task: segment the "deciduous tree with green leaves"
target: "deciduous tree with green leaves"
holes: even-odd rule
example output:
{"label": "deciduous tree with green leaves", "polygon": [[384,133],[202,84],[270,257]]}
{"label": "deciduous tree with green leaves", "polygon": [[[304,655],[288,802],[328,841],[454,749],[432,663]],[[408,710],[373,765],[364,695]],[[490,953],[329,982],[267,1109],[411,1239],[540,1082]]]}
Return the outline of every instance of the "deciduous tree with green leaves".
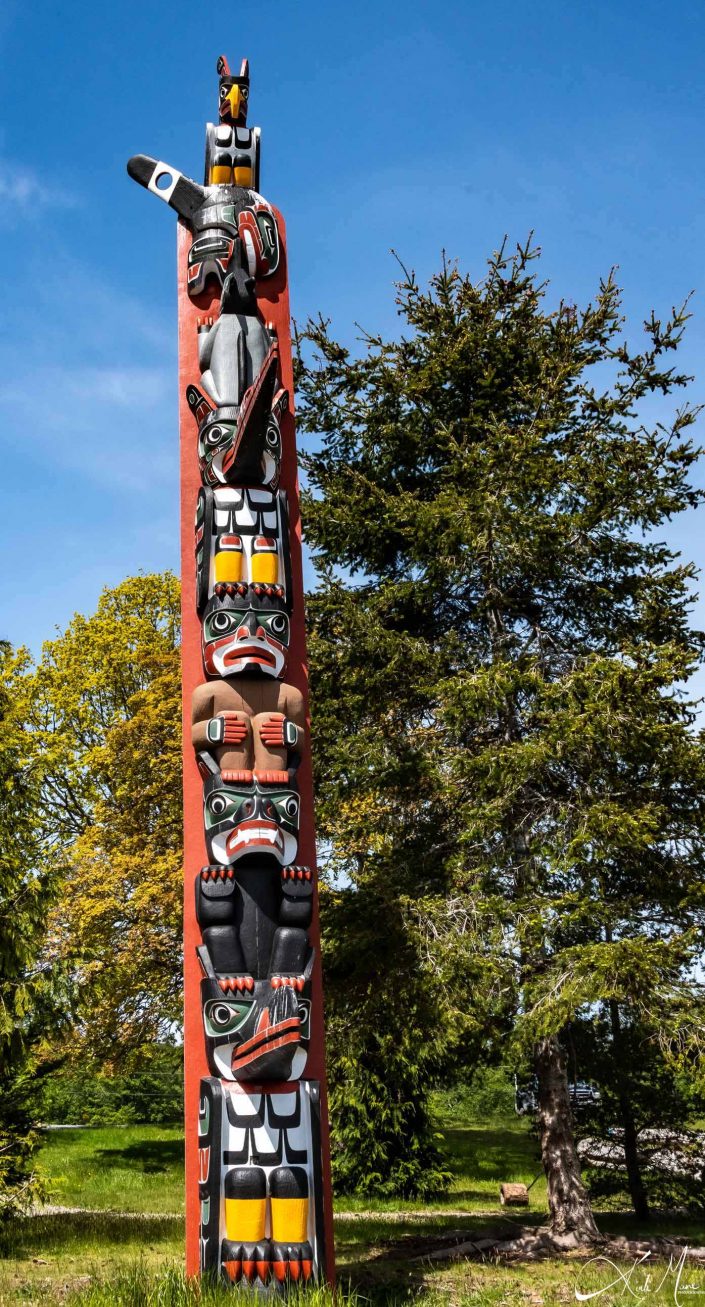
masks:
{"label": "deciduous tree with green leaves", "polygon": [[103,592],[93,615],[76,614],[63,633],[45,644],[37,666],[28,665],[17,681],[34,757],[34,821],[44,860],[60,881],[60,895],[53,912],[47,957],[51,963],[71,969],[78,995],[73,1053],[110,1065],[123,1064],[132,1052],[177,1030],[181,1018],[182,898],[183,890],[181,773],[180,590],[177,578],[170,573],[139,575]]}
{"label": "deciduous tree with green leaves", "polygon": [[536,275],[536,249],[495,253],[478,283],[447,262],[425,290],[404,270],[397,301],[404,328],[396,340],[367,334],[354,354],[335,341],[325,320],[310,321],[299,337],[298,425],[318,438],[319,448],[306,458],[305,528],[320,581],[309,602],[319,829],[327,842],[334,912],[323,911],[330,931],[328,1007],[357,1084],[374,1068],[374,1091],[366,1103],[335,1072],[332,1099],[337,1135],[351,1182],[364,1188],[367,1157],[395,1168],[408,1154],[405,1120],[423,1122],[427,1085],[455,1060],[471,1060],[510,1023],[517,1056],[530,1050],[539,1081],[539,1129],[554,1233],[576,1240],[598,1237],[574,1148],[563,1036],[571,1020],[600,1002],[654,1020],[662,1031],[684,1006],[703,1007],[694,964],[704,934],[705,758],[692,704],[682,688],[702,657],[703,638],[689,622],[695,570],[662,541],[664,524],[702,499],[691,483],[697,452],[689,435],[698,410],[671,400],[690,381],[673,364],[688,308],[646,319],[641,346],[626,337],[617,284],[610,274],[584,309],[553,300]]}

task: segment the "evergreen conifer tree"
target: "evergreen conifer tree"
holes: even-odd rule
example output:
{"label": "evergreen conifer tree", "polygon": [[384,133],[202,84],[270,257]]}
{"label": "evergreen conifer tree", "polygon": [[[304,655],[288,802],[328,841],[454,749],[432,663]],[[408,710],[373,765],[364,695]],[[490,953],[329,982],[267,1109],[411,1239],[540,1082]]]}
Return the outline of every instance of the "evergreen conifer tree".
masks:
{"label": "evergreen conifer tree", "polygon": [[320,582],[308,601],[319,817],[332,889],[322,906],[337,947],[329,950],[328,1006],[335,1039],[344,1034],[352,1084],[334,1081],[332,1103],[346,1181],[363,1189],[368,1156],[376,1173],[410,1161],[406,1120],[414,1120],[432,1145],[425,1089],[455,1058],[468,1062],[512,1020],[516,1050],[530,1048],[539,1081],[539,1127],[554,1232],[587,1240],[597,1234],[574,1148],[563,1037],[570,1020],[601,1002],[668,1021],[668,1012],[700,1000],[692,967],[705,925],[702,879],[705,825],[703,748],[682,686],[702,656],[703,638],[689,628],[694,568],[677,557],[658,534],[673,515],[701,501],[690,479],[697,453],[688,434],[697,412],[686,403],[672,413],[664,400],[690,381],[672,365],[687,317],[686,307],[645,321],[645,344],[635,349],[624,339],[618,287],[611,275],[584,309],[549,303],[530,246],[494,255],[479,285],[447,262],[426,291],[405,271],[397,296],[405,333],[394,340],[365,335],[358,357],[335,342],[324,319],[309,322],[299,341],[298,424],[321,441],[306,461],[305,527]]}
{"label": "evergreen conifer tree", "polygon": [[33,1054],[43,1035],[55,1030],[62,1010],[62,977],[47,968],[45,961],[46,922],[53,890],[52,878],[39,863],[34,798],[22,723],[12,694],[14,661],[10,648],[5,642],[0,643],[0,1221],[16,1211],[26,1209],[39,1190],[32,1163],[36,1145],[37,1083],[33,1073]]}

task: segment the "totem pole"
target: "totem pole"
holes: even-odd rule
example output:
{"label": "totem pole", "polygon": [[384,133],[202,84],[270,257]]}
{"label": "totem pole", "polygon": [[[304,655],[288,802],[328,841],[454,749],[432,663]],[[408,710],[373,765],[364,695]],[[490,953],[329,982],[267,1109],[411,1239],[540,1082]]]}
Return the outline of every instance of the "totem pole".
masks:
{"label": "totem pole", "polygon": [[177,211],[178,237],[183,613],[185,881],[185,1034],[187,1270],[260,1285],[332,1278],[333,1261],[312,795],[306,699],[306,664],[285,237],[283,218],[259,193],[260,132],[246,126],[249,91],[248,62],[234,76],[223,56],[218,61],[219,123],[207,125],[204,186],[199,185],[163,162],[138,154],[127,163],[130,176]]}

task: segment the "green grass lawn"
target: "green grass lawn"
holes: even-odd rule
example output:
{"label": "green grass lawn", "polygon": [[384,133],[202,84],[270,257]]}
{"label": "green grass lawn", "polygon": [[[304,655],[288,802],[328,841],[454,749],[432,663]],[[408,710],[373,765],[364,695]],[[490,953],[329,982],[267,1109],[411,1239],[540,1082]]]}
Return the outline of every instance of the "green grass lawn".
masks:
{"label": "green grass lawn", "polygon": [[[177,1128],[134,1126],[48,1131],[39,1161],[50,1191],[49,1204],[90,1210],[78,1212],[47,1212],[17,1221],[0,1235],[0,1307],[66,1304],[163,1307],[234,1300],[232,1293],[195,1299],[183,1284],[180,1271],[183,1245],[183,1135]],[[425,1307],[473,1303],[529,1307],[574,1302],[578,1276],[584,1277],[581,1287],[606,1286],[615,1275],[607,1268],[588,1269],[574,1260],[513,1267],[473,1262],[444,1264],[428,1260],[429,1253],[461,1231],[467,1239],[487,1228],[511,1231],[511,1220],[540,1223],[547,1211],[543,1178],[531,1188],[531,1208],[508,1213],[498,1202],[501,1180],[532,1181],[540,1167],[527,1121],[512,1117],[478,1125],[451,1119],[444,1130],[454,1180],[448,1193],[431,1203],[342,1199],[336,1203],[336,1245],[340,1285],[349,1288],[357,1305],[400,1303],[422,1293]],[[654,1222],[649,1233],[678,1234],[700,1244],[705,1237],[701,1224],[674,1217]],[[599,1223],[612,1233],[640,1234],[629,1213],[604,1213]],[[645,1307],[674,1301],[669,1281],[660,1292],[649,1294]],[[629,1300],[633,1294],[610,1290],[601,1301],[607,1306]],[[702,1272],[689,1275],[705,1298],[705,1277]],[[685,1297],[679,1307],[697,1307],[697,1299]],[[324,1293],[318,1307],[332,1307]]]}
{"label": "green grass lawn", "polygon": [[183,1131],[180,1127],[144,1126],[48,1130],[39,1159],[39,1167],[49,1187],[49,1201],[54,1204],[124,1212],[183,1213],[184,1179]]}
{"label": "green grass lawn", "polygon": [[[47,1132],[39,1161],[53,1204],[124,1212],[183,1213],[183,1133],[176,1127],[130,1126],[126,1127],[68,1129]],[[442,1210],[499,1211],[499,1185],[502,1179],[531,1183],[540,1168],[536,1145],[529,1135],[526,1122],[514,1117],[485,1126],[453,1124],[443,1131],[454,1179],[448,1192],[434,1200],[402,1201],[397,1199],[345,1198],[336,1201],[337,1212],[373,1211],[378,1212]],[[545,1211],[545,1182],[542,1177],[531,1190],[531,1210]]]}

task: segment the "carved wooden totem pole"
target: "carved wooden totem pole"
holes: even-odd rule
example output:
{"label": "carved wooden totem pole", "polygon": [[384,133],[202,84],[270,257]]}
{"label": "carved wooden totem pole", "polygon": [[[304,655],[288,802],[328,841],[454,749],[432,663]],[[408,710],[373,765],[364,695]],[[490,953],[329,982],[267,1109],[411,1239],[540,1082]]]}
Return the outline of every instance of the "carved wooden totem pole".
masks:
{"label": "carved wooden totem pole", "polygon": [[270,1286],[332,1277],[333,1261],[311,775],[308,745],[305,644],[285,237],[282,216],[258,194],[260,132],[246,126],[249,90],[248,61],[234,77],[224,56],[219,59],[219,122],[207,126],[204,186],[198,185],[168,165],[141,154],[129,159],[128,174],[178,212],[183,638],[185,859],[185,1001],[187,1269]]}

